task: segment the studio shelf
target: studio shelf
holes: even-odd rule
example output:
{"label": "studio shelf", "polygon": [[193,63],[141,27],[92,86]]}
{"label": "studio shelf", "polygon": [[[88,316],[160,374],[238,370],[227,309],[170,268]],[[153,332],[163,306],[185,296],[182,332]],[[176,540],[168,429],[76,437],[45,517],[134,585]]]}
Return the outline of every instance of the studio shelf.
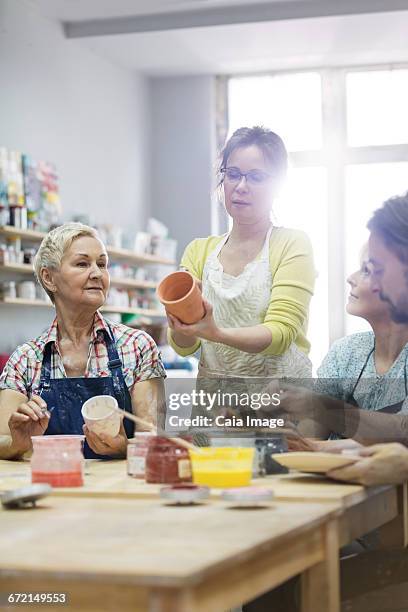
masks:
{"label": "studio shelf", "polygon": [[[124,308],[107,305],[99,309],[104,312],[123,314],[131,314],[155,318],[165,318],[165,313],[157,309],[131,308]],[[4,298],[0,300],[0,305],[17,306],[32,307],[53,308],[52,303],[42,300],[29,300],[21,298]]]}
{"label": "studio shelf", "polygon": [[[165,265],[175,265],[175,261],[153,255],[143,254],[139,254],[127,249],[115,248],[107,246],[107,251],[110,258],[114,260],[119,260],[138,265],[148,264]],[[19,237],[19,238],[34,242],[41,242],[46,235],[46,233],[30,230],[26,230],[9,226],[0,226],[0,235],[3,235],[7,237]]]}
{"label": "studio shelf", "polygon": [[[111,277],[111,286],[129,289],[156,289],[157,285],[156,281],[146,281],[123,277]],[[31,276],[34,274],[32,265],[28,264],[14,264],[0,264],[0,271],[23,274]]]}

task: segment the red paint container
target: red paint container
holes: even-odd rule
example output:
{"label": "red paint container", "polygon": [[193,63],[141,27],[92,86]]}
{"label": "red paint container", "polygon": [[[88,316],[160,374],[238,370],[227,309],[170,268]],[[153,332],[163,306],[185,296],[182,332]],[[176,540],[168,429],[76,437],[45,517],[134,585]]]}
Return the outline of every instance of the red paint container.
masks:
{"label": "red paint container", "polygon": [[146,465],[145,478],[147,483],[176,484],[186,482],[191,482],[192,477],[191,466],[188,450],[179,446],[168,438],[159,436],[155,436],[149,440],[146,458]]}
{"label": "red paint container", "polygon": [[48,436],[32,436],[33,450],[31,461],[32,483],[47,483],[54,487],[78,487],[83,486],[84,462],[84,457],[82,451],[84,436],[78,435],[64,435]]}

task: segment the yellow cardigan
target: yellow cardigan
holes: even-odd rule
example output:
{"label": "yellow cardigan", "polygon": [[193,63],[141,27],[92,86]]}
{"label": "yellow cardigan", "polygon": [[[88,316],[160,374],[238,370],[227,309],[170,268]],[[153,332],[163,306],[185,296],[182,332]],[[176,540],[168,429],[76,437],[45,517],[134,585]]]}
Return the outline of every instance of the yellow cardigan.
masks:
{"label": "yellow cardigan", "polygon": [[[300,349],[307,354],[310,349],[310,344],[306,337],[308,318],[309,304],[314,290],[315,272],[312,247],[308,236],[302,231],[279,227],[275,227],[271,233],[269,256],[270,266],[273,276],[272,287],[269,305],[263,323],[272,333],[272,343],[260,353],[266,356],[283,354],[287,350],[291,343],[295,342]],[[181,261],[181,267],[190,271],[192,275],[201,281],[205,262],[208,257],[224,236],[210,236],[193,240],[186,248]],[[169,330],[168,337],[169,343],[180,356],[192,355],[200,347],[200,339],[193,347],[183,348],[176,345]]]}

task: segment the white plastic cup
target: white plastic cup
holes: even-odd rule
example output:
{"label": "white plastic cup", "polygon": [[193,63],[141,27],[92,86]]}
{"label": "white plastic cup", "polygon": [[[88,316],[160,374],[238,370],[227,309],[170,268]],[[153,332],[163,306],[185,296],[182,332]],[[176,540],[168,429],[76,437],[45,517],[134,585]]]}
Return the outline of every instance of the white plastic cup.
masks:
{"label": "white plastic cup", "polygon": [[109,395],[100,395],[88,399],[82,406],[81,412],[85,422],[90,431],[98,435],[107,434],[114,437],[119,434],[121,419],[120,414],[114,409],[118,407],[116,399]]}

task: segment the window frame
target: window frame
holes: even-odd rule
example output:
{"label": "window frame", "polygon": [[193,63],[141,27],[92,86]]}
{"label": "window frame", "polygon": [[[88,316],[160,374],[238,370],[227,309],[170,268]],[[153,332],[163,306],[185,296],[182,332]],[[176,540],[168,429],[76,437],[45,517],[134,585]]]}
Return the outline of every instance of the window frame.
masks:
{"label": "window frame", "polygon": [[[408,69],[407,62],[331,67],[312,67],[297,69],[233,74],[218,77],[224,86],[222,95],[226,96],[229,88],[225,86],[227,80],[246,77],[277,76],[310,72],[318,73],[321,78],[322,126],[322,146],[320,150],[289,152],[290,163],[294,168],[319,166],[327,169],[327,207],[328,273],[328,299],[329,327],[328,331],[329,345],[346,334],[346,314],[345,310],[346,280],[345,258],[346,168],[350,165],[382,163],[404,162],[408,161],[408,144],[357,146],[349,146],[347,136],[347,118],[346,77],[348,73],[388,70]],[[217,234],[219,230],[226,231],[226,222],[213,214],[213,228]],[[228,110],[228,99],[224,107]],[[220,205],[214,201],[214,206]]]}

